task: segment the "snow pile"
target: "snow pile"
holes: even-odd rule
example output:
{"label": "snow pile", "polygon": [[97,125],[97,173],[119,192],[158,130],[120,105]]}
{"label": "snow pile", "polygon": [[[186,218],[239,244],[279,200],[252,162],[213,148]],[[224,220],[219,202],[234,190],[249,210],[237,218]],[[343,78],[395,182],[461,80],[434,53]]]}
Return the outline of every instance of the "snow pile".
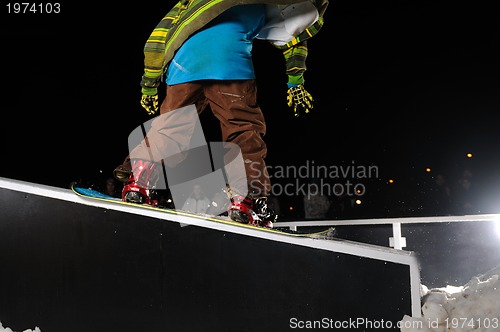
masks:
{"label": "snow pile", "polygon": [[499,279],[500,271],[500,266],[492,270],[481,276],[472,278],[466,285],[459,287],[447,286],[449,287],[428,290],[424,285],[424,292],[421,318],[414,318],[406,315],[401,322],[401,332],[487,332],[500,331],[500,283]]}
{"label": "snow pile", "polygon": [[[7,327],[3,327],[2,323],[0,321],[0,332],[16,332],[11,329]],[[41,330],[37,327],[36,326],[34,330],[29,329],[22,331],[25,332],[41,332]]]}

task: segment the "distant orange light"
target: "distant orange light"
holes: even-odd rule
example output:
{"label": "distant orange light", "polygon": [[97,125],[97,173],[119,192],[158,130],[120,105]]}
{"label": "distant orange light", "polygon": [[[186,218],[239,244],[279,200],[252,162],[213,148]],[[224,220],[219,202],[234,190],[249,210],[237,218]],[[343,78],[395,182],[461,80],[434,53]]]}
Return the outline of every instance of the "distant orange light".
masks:
{"label": "distant orange light", "polygon": [[428,166],[426,169],[426,173],[427,171],[429,173],[431,170]]}
{"label": "distant orange light", "polygon": [[293,209],[293,206],[290,206],[289,209],[291,211],[293,211],[294,207]]}
{"label": "distant orange light", "polygon": [[467,155],[467,158],[472,158],[472,153],[467,153],[466,157]]}
{"label": "distant orange light", "polygon": [[354,202],[358,205],[360,205],[362,203],[360,199],[358,199]]}
{"label": "distant orange light", "polygon": [[394,184],[394,180],[393,179],[389,179],[388,182],[392,184],[393,182]]}

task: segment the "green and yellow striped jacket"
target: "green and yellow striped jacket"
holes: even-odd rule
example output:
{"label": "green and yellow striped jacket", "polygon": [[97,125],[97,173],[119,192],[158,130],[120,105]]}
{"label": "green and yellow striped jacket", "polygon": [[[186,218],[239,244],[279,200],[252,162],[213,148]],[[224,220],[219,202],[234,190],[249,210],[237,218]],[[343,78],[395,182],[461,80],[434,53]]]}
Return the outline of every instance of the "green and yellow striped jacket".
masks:
{"label": "green and yellow striped jacket", "polygon": [[[157,89],[166,70],[175,53],[188,37],[226,10],[236,5],[261,3],[279,5],[285,5],[302,2],[305,0],[181,0],[168,12],[152,32],[144,47],[144,72],[141,82],[142,92],[149,95],[156,94]],[[323,15],[328,5],[328,0],[316,0],[315,4],[319,13],[319,19],[289,42],[282,46],[275,46],[283,51],[286,64],[286,73],[289,78],[288,83],[303,84],[303,74],[306,69],[305,62],[308,50],[306,40],[315,35],[323,25]]]}

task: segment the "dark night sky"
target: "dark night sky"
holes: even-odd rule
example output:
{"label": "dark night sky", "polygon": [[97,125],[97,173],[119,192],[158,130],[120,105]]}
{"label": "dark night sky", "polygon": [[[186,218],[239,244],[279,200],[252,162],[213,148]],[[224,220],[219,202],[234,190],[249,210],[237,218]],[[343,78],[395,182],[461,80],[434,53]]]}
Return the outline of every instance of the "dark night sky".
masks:
{"label": "dark night sky", "polygon": [[[323,30],[310,42],[306,87],[316,99],[313,113],[296,120],[286,105],[284,63],[280,53],[265,42],[256,41],[254,49],[260,102],[268,123],[269,165],[301,164],[312,160],[323,165],[378,165],[380,175],[369,187],[374,208],[369,215],[386,215],[387,211],[375,202],[397,198],[391,197],[385,181],[395,178],[398,195],[413,198],[430,176],[424,172],[425,167],[454,176],[464,168],[473,169],[475,180],[483,186],[482,194],[492,200],[500,183],[500,159],[497,152],[500,141],[499,55],[498,48],[499,25],[495,9],[485,4],[436,1],[431,2],[391,0],[386,2],[344,0],[331,2],[326,14]],[[62,3],[62,14],[8,14],[5,5],[2,9],[0,36],[2,43],[2,106],[3,116],[0,176],[49,185],[64,187],[77,178],[93,176],[101,171],[107,176],[127,153],[127,137],[131,130],[150,118],[139,105],[144,43],[152,29],[174,3],[142,1],[136,4],[121,6]],[[216,141],[218,123],[207,113],[202,116],[208,138]],[[471,160],[464,158],[467,151],[475,154]]]}

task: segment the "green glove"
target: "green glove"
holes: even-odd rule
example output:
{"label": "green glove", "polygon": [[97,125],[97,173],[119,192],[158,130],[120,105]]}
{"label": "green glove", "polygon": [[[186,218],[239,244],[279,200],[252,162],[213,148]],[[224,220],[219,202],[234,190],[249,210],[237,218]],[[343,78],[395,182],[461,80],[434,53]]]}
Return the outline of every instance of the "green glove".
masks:
{"label": "green glove", "polygon": [[149,115],[152,115],[158,112],[159,107],[158,96],[157,94],[153,95],[149,95],[143,94],[140,102],[142,107],[144,108]]}
{"label": "green glove", "polygon": [[287,103],[289,107],[293,107],[295,117],[297,117],[303,112],[307,114],[313,107],[313,99],[309,92],[306,91],[302,84],[294,87],[290,87],[287,92]]}

